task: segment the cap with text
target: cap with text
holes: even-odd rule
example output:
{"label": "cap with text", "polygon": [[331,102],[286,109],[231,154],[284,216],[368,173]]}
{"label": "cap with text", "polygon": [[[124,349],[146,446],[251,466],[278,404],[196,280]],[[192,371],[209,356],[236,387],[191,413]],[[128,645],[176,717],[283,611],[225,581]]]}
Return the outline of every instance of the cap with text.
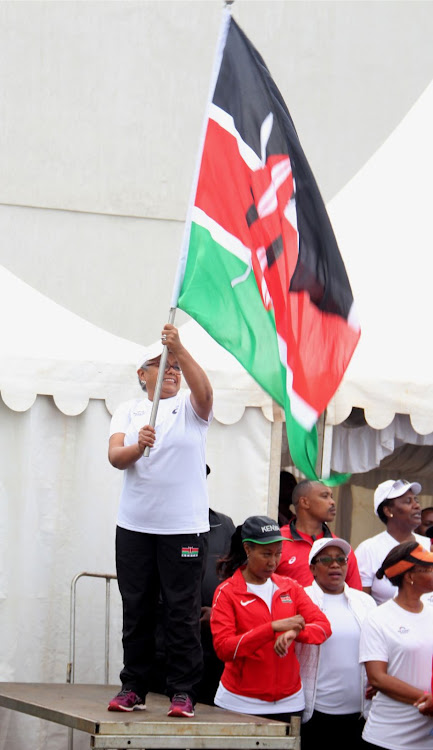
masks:
{"label": "cap with text", "polygon": [[241,528],[241,538],[243,542],[248,541],[260,544],[270,544],[270,543],[288,540],[288,538],[281,536],[280,528],[277,522],[272,518],[264,516],[252,516],[247,518]]}

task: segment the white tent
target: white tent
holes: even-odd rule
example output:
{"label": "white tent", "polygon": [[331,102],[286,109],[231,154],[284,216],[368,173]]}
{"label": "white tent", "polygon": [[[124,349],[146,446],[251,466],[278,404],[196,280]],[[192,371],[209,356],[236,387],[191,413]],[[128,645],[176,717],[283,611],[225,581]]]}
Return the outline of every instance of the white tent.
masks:
{"label": "white tent", "polygon": [[[432,196],[431,174],[433,167],[433,82],[379,150],[328,206],[329,211],[351,282],[362,328],[361,340],[338,391],[328,409],[328,423],[336,425],[344,421],[354,407],[363,408],[367,424],[376,431],[363,430],[376,443],[378,430],[383,433],[384,452],[375,454],[375,459],[387,455],[392,447],[390,424],[396,440],[433,444],[433,351],[429,345],[429,329],[433,264],[433,235],[431,215]],[[349,471],[366,470],[355,462],[360,446],[346,452],[344,458]],[[341,470],[341,460],[334,450],[333,468]],[[403,420],[395,415],[407,415]]]}
{"label": "white tent", "polygon": [[[337,471],[352,472],[351,487],[366,487],[368,491],[356,489],[353,507],[352,540],[354,544],[373,533],[371,489],[388,477],[419,479],[423,485],[424,505],[432,505],[433,482],[433,352],[429,345],[431,282],[433,271],[433,234],[431,220],[433,149],[431,134],[433,127],[433,83],[431,83],[397,128],[359,172],[331,202],[328,208],[350,279],[361,323],[361,339],[339,389],[327,410],[327,425],[333,427],[330,467]],[[345,508],[341,515],[341,531],[350,534],[350,494],[345,487]]]}
{"label": "white tent", "polygon": [[[4,269],[0,267],[0,316],[4,324],[0,338],[0,613],[0,681],[65,682],[69,640],[69,593],[72,577],[83,571],[114,573],[114,537],[116,513],[122,475],[107,463],[107,442],[110,414],[120,401],[140,395],[135,371],[142,347],[98,329],[35,291]],[[215,418],[209,431],[207,459],[213,471],[209,478],[210,504],[241,522],[249,513],[267,511],[269,493],[277,496],[281,445],[281,414],[275,422],[271,399],[257,386],[233,357],[224,351],[192,321],[181,327],[181,340],[209,373],[215,392]],[[99,682],[103,681],[104,585],[85,578],[78,584],[76,681]],[[31,736],[34,747],[55,748],[65,745],[65,729],[0,709],[0,749],[26,746]],[[120,666],[120,606],[115,585],[113,593],[111,682],[117,683]],[[76,741],[86,747],[89,740],[83,736]]]}

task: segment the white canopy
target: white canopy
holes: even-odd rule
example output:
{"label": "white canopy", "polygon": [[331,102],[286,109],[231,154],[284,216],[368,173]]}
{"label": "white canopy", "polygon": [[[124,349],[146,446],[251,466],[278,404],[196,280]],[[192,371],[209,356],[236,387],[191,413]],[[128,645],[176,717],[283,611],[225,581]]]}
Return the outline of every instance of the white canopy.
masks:
{"label": "white canopy", "polygon": [[354,406],[363,408],[368,424],[377,429],[386,428],[393,420],[395,414],[408,414],[415,431],[420,434],[433,433],[433,349],[429,346],[430,330],[433,264],[432,196],[433,150],[433,82],[379,150],[328,206],[329,212],[349,276],[361,323],[361,339],[341,385],[328,409],[328,423],[339,424],[347,417]]}
{"label": "white canopy", "polygon": [[[0,317],[5,323],[2,328],[0,352],[0,388],[3,401],[12,410],[25,411],[33,405],[37,395],[52,395],[59,410],[68,415],[78,415],[86,409],[90,399],[104,399],[110,413],[123,400],[138,395],[133,371],[144,347],[116,336],[93,325],[49,299],[0,266]],[[215,415],[220,423],[233,424],[241,419],[247,406],[260,407],[267,418],[272,420],[272,401],[233,357],[221,347],[193,320],[181,327],[181,340],[208,373],[215,390]]]}
{"label": "white canopy", "polygon": [[[327,423],[334,426],[331,469],[361,474],[379,466],[383,460],[405,445],[433,446],[433,351],[429,344],[433,238],[431,218],[433,151],[433,82],[425,91],[401,123],[378,151],[330,204],[328,208],[350,279],[361,323],[361,339],[339,389],[327,410]],[[418,463],[408,462],[401,455],[398,463],[388,467],[394,476],[401,470],[409,475],[411,468],[419,477],[421,469]],[[351,412],[353,406],[363,408],[366,423],[341,425]],[[422,472],[424,487],[433,468],[433,454],[424,453]],[[375,480],[380,481],[387,477],[376,475]],[[433,490],[433,484],[429,481],[429,492]]]}
{"label": "white canopy", "polygon": [[0,316],[3,321],[0,344],[0,388],[3,401],[14,411],[25,411],[32,406],[38,394],[52,395],[57,406],[64,414],[75,415],[82,413],[88,405],[90,398],[104,399],[109,407],[128,395],[130,388],[130,365],[138,359],[140,348],[137,344],[115,336],[93,325],[49,299],[19,279],[4,268],[0,266]]}

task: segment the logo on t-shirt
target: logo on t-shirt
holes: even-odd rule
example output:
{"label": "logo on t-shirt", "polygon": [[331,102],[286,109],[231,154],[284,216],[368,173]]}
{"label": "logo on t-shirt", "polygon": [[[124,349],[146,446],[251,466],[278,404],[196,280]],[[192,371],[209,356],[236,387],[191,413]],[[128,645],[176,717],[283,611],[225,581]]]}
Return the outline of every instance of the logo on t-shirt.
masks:
{"label": "logo on t-shirt", "polygon": [[240,602],[242,606],[246,606],[251,603],[252,603],[257,600],[253,599],[255,600],[241,600]]}
{"label": "logo on t-shirt", "polygon": [[288,564],[293,564],[296,560],[296,556],[293,556],[288,560]]}
{"label": "logo on t-shirt", "polygon": [[172,412],[172,414],[176,414],[178,412],[179,408],[179,406],[177,406]]}
{"label": "logo on t-shirt", "polygon": [[405,634],[409,633],[409,629],[403,626],[400,626],[398,630],[399,633],[401,634]]}
{"label": "logo on t-shirt", "polygon": [[197,547],[189,546],[187,547],[182,547],[181,550],[181,557],[184,558],[197,558],[199,554],[199,548]]}
{"label": "logo on t-shirt", "polygon": [[287,594],[285,595],[281,595],[281,602],[284,603],[292,603],[292,601],[291,597]]}

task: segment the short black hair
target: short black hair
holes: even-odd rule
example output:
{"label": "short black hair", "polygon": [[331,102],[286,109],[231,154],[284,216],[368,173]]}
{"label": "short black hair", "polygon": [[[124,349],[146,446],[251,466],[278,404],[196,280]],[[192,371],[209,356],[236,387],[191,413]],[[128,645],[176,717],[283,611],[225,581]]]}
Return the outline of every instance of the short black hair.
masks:
{"label": "short black hair", "polygon": [[308,493],[312,485],[315,484],[324,485],[320,480],[310,480],[306,479],[300,481],[295,487],[292,494],[292,503],[296,508],[299,502],[300,497]]}
{"label": "short black hair", "polygon": [[386,525],[387,525],[389,519],[388,517],[384,512],[385,507],[392,507],[394,503],[394,498],[389,498],[385,500],[378,506],[377,510],[377,514],[380,520]]}

